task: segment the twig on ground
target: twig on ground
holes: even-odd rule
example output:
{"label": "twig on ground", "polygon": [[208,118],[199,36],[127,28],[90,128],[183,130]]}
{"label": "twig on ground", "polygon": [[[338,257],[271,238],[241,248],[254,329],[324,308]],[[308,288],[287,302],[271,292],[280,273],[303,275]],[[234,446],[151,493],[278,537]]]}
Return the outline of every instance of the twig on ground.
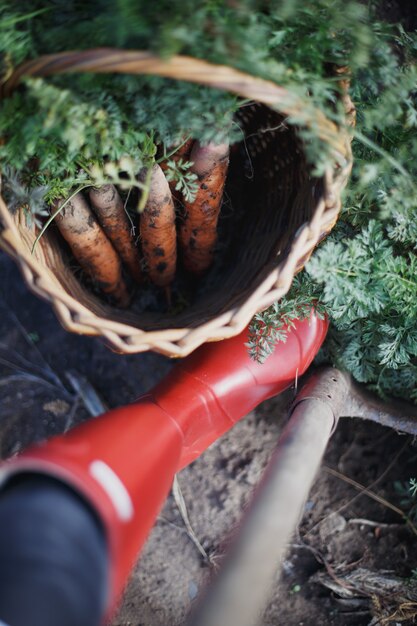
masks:
{"label": "twig on ground", "polygon": [[[43,376],[37,375],[27,370],[33,364],[31,364],[21,357],[19,356],[20,364],[14,362],[4,358],[0,356],[0,363],[9,368],[16,371],[20,372],[22,377],[31,377],[35,381],[40,384],[41,383],[53,387],[54,389],[58,389],[61,394],[68,399],[73,399],[73,396],[62,385],[58,385],[54,382],[52,382]],[[22,362],[28,363],[28,367],[22,364]],[[35,365],[34,369],[40,371]],[[7,351],[10,353],[10,350]]]}
{"label": "twig on ground", "polygon": [[324,466],[323,469],[330,474],[334,476],[360,490],[362,494],[366,495],[371,498],[388,508],[402,517],[415,535],[417,535],[417,530],[411,520],[402,509],[399,508],[394,505],[381,496],[371,491],[367,488],[356,481],[327,466]]}
{"label": "twig on ground", "polygon": [[79,395],[76,395],[75,399],[69,412],[68,413],[63,433],[64,432],[65,434],[72,426],[74,418],[79,407],[80,401],[81,399]]}
{"label": "twig on ground", "polygon": [[[365,486],[363,489],[371,490],[381,481],[396,464],[401,455],[408,446],[411,438],[407,437],[406,441],[400,449],[393,458],[389,464],[377,479],[376,479],[365,488]],[[352,498],[346,503],[342,505],[324,517],[316,523],[306,532],[305,537],[311,534],[313,530],[317,528],[325,520],[332,514],[339,513],[344,510],[350,506],[359,498],[363,495],[366,495],[363,491]]]}
{"label": "twig on ground", "polygon": [[66,372],[66,377],[76,393],[81,399],[85,407],[92,417],[96,417],[106,412],[108,408],[90,382],[83,376],[73,369],[72,371]]}
{"label": "twig on ground", "polygon": [[172,490],[173,496],[177,507],[184,523],[186,530],[188,536],[195,546],[206,562],[211,563],[210,559],[207,553],[201,544],[192,527],[191,523],[189,519],[187,507],[180,487],[177,475],[175,475],[173,483]]}
{"label": "twig on ground", "polygon": [[387,528],[398,527],[402,524],[394,523],[386,523],[370,520],[363,518],[352,518],[346,521],[349,524],[354,524],[368,526],[378,528]]}
{"label": "twig on ground", "polygon": [[311,552],[319,563],[321,563],[325,568],[328,574],[334,581],[338,585],[346,589],[346,591],[351,592],[353,591],[353,588],[344,581],[339,578],[334,569],[328,562],[320,551],[306,543],[305,543],[301,537],[298,537],[300,543],[298,544],[294,543],[289,546],[297,549],[305,549]]}
{"label": "twig on ground", "polygon": [[157,519],[162,522],[174,528],[182,533],[187,534],[188,537],[188,535],[187,531],[185,527],[175,523],[170,520],[164,516],[163,515],[159,515]]}
{"label": "twig on ground", "polygon": [[[42,385],[56,389],[56,385],[36,375],[23,372],[22,373],[8,376],[4,378],[0,379],[0,386],[4,386],[4,385],[16,382],[24,381],[36,383]],[[10,364],[11,368],[13,364]],[[1,358],[0,362],[2,362]]]}
{"label": "twig on ground", "polygon": [[[10,357],[12,355],[17,364],[23,368],[25,368],[28,370],[32,370],[40,373],[44,378],[49,380],[50,378],[48,370],[30,361],[24,357],[18,352],[14,350],[6,344],[0,342],[0,352],[4,353],[6,357]],[[59,384],[57,385],[56,381],[54,381],[55,386],[59,386]],[[5,361],[13,363],[6,358]]]}
{"label": "twig on ground", "polygon": [[33,368],[40,370],[50,378],[61,389],[68,394],[66,389],[59,377],[53,370],[38,347],[35,343],[26,329],[17,316],[7,303],[4,298],[1,298],[3,305],[3,307],[8,315],[13,321],[28,344],[37,355],[42,363],[44,367],[40,368],[34,364],[31,364]]}

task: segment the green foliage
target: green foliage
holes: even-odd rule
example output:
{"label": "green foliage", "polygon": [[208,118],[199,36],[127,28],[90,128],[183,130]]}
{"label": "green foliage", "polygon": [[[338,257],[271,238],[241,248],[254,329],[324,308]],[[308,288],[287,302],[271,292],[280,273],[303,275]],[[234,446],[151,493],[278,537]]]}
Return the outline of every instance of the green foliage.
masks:
{"label": "green foliage", "polygon": [[168,160],[167,164],[168,170],[165,172],[167,180],[176,182],[175,189],[176,191],[181,192],[184,198],[188,202],[192,202],[196,195],[198,188],[197,175],[191,172],[190,169],[193,164],[191,161],[186,161],[179,159],[178,161]]}
{"label": "green foliage", "polygon": [[[408,482],[396,481],[394,483],[394,488],[397,494],[400,498],[400,506],[404,507],[407,512],[407,517],[413,522],[417,522],[417,480],[414,478],[410,478]],[[414,578],[417,574],[417,570],[413,570],[412,574]]]}
{"label": "green foliage", "polygon": [[[164,57],[179,53],[229,65],[288,86],[293,94],[311,100],[288,122],[301,125],[308,157],[318,173],[323,172],[333,158],[326,143],[318,136],[312,105],[320,106],[340,121],[340,111],[335,104],[337,88],[322,68],[332,63],[349,63],[355,67],[364,65],[372,45],[371,32],[366,22],[366,10],[355,1],[331,0],[298,0],[290,3],[282,0],[266,4],[263,0],[243,0],[238,3],[222,0],[148,3],[144,0],[96,0],[86,3],[75,0],[22,0],[18,3],[4,0],[0,13],[0,55],[4,77],[23,59],[60,51],[96,47],[119,47],[151,50]],[[239,129],[231,121],[240,101],[234,96],[218,90],[161,78],[123,75],[66,75],[25,81],[25,86],[0,106],[0,133],[8,142],[0,151],[0,162],[17,171],[27,187],[47,188],[46,200],[50,202],[91,176],[91,170],[104,172],[106,163],[117,163],[128,157],[136,163],[136,176],[146,159],[143,143],[151,133],[156,144],[173,145],[185,134],[203,141],[241,140]],[[192,182],[183,169],[174,167],[170,174],[181,188],[192,194]],[[40,181],[32,174],[34,158],[41,174]]]}
{"label": "green foliage", "polygon": [[267,325],[262,332],[266,333],[293,302],[309,301],[311,289],[317,289],[317,296],[332,322],[329,334],[320,358],[352,373],[356,380],[367,384],[383,396],[394,396],[417,402],[417,133],[417,102],[416,98],[417,72],[414,64],[417,51],[417,33],[406,33],[400,28],[389,28],[375,23],[376,45],[373,50],[367,67],[358,70],[353,81],[353,96],[358,112],[358,125],[353,144],[355,161],[352,178],[345,197],[345,206],[340,220],[331,234],[315,253],[306,267],[308,293],[302,281],[282,302],[260,316],[258,323]]}
{"label": "green foliage", "polygon": [[[22,11],[17,14],[13,8],[11,3],[3,3],[0,7],[0,49],[1,61],[0,70],[2,75],[7,74],[13,64],[23,62],[32,50],[31,43],[31,38],[27,28],[27,25],[31,19],[44,12],[42,8],[34,11],[29,9],[27,12]],[[24,28],[19,27],[24,24]]]}
{"label": "green foliage", "polygon": [[281,341],[285,342],[287,338],[287,329],[294,327],[295,320],[301,320],[310,317],[312,308],[319,317],[323,317],[325,310],[319,298],[319,291],[313,283],[307,280],[305,274],[296,276],[289,296],[283,300],[275,303],[265,312],[255,315],[249,329],[249,339],[247,344],[251,357],[262,364],[272,352],[277,342]]}
{"label": "green foliage", "polygon": [[339,326],[344,329],[349,327],[353,321],[367,317],[371,314],[380,313],[387,301],[388,296],[383,279],[385,267],[389,264],[391,251],[388,244],[383,235],[381,224],[372,219],[356,236],[349,237],[345,230],[342,237],[339,229],[339,240],[335,237],[329,240],[317,253],[311,260],[307,267],[307,271],[316,283],[322,285],[323,291],[323,301],[332,312],[332,317],[339,322]]}
{"label": "green foliage", "polygon": [[122,111],[109,96],[100,96],[91,101],[87,94],[79,94],[58,88],[41,79],[28,79],[24,93],[16,93],[13,98],[4,101],[0,116],[0,134],[8,139],[0,148],[0,160],[14,170],[22,173],[25,182],[30,185],[40,184],[48,188],[47,200],[52,201],[86,179],[86,173],[95,164],[118,161],[125,155],[136,162],[136,174],[143,164],[145,133],[129,125]]}
{"label": "green foliage", "polygon": [[[0,9],[0,72],[5,79],[15,64],[41,54],[103,46],[150,50],[166,58],[173,54],[184,54],[231,66],[286,86],[291,94],[305,103],[287,122],[299,125],[308,159],[318,175],[334,162],[327,145],[318,136],[314,113],[316,106],[338,124],[343,124],[343,112],[337,98],[337,86],[330,70],[333,64],[350,66],[352,74],[352,96],[358,110],[358,124],[354,136],[355,164],[351,183],[346,193],[341,221],[307,265],[307,271],[297,278],[289,296],[254,319],[249,342],[251,355],[261,361],[267,358],[277,340],[285,340],[284,325],[308,314],[311,306],[328,315],[333,325],[321,357],[351,372],[355,378],[386,394],[417,400],[417,200],[417,72],[416,67],[417,35],[376,21],[373,7],[379,0],[360,3],[354,0],[208,0],[195,0],[148,2],[144,0],[22,0],[18,3],[4,0]],[[125,189],[136,187],[142,191],[139,210],[147,194],[147,173],[163,147],[177,144],[187,135],[203,141],[241,141],[241,131],[232,120],[240,99],[222,91],[161,78],[123,75],[68,74],[44,79],[29,79],[11,98],[1,103],[0,114],[0,163],[11,208],[24,204],[39,221],[45,214],[45,204],[67,196],[74,188],[111,181]],[[169,161],[168,177],[191,199],[195,191],[195,181],[189,170],[189,163]]]}
{"label": "green foliage", "polygon": [[167,145],[172,145],[178,142],[185,134],[196,138],[205,143],[213,141],[221,142],[228,138],[232,142],[240,139],[236,131],[231,130],[233,116],[238,106],[239,102],[235,96],[182,81],[173,81],[155,77],[133,79],[129,76],[120,76],[115,79],[115,84],[109,87],[123,93],[124,106],[129,108],[129,116],[135,126],[149,132],[156,132],[158,141]]}
{"label": "green foliage", "polygon": [[11,201],[8,206],[12,212],[20,208],[24,208],[29,224],[33,219],[38,226],[41,226],[41,218],[48,215],[44,200],[47,190],[47,186],[37,186],[30,189],[22,183],[17,173],[6,166],[4,173],[4,185],[5,193],[11,197]]}

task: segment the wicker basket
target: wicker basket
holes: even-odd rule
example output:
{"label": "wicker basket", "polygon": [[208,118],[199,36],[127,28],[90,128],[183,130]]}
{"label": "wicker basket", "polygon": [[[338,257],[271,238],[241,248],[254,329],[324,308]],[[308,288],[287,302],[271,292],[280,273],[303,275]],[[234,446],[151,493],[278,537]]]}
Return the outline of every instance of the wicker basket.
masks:
{"label": "wicker basket", "polygon": [[[35,226],[28,227],[23,210],[12,216],[0,196],[0,247],[15,259],[30,289],[51,303],[63,327],[72,332],[102,337],[111,348],[124,354],[153,350],[169,356],[183,357],[206,341],[220,340],[238,334],[257,312],[264,309],[288,291],[295,273],[300,269],[317,244],[330,230],[336,221],[341,205],[340,197],[351,170],[350,136],[345,129],[339,129],[320,112],[307,107],[293,94],[274,84],[229,68],[178,55],[167,61],[145,52],[97,49],[44,56],[19,66],[2,87],[2,97],[9,95],[23,76],[46,76],[56,73],[81,72],[108,72],[155,75],[198,83],[234,93],[253,103],[241,109],[239,123],[247,137],[231,159],[230,172],[243,172],[250,154],[251,173],[226,189],[236,210],[236,221],[230,218],[226,234],[228,260],[220,272],[210,271],[203,288],[185,311],[174,315],[125,312],[106,304],[83,287],[72,272],[54,229],[48,229],[32,255],[31,250],[36,234]],[[313,123],[319,134],[330,146],[338,165],[321,179],[312,178],[304,156],[303,146],[294,127],[286,124],[286,117],[293,113],[306,125]],[[344,96],[350,120],[354,119],[354,110],[349,98]]]}

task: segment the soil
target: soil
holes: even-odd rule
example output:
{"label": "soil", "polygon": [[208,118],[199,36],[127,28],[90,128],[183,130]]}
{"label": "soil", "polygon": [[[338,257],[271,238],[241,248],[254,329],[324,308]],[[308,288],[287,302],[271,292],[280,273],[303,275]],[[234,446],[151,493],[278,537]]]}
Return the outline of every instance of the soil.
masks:
{"label": "soil", "polygon": [[[417,546],[412,529],[386,502],[409,514],[413,501],[410,495],[405,504],[395,484],[398,480],[406,486],[409,478],[417,475],[416,466],[417,451],[411,438],[372,423],[346,419],[340,423],[330,443],[322,466],[306,504],[304,514],[284,560],[281,579],[275,581],[268,606],[262,621],[263,626],[308,626],[312,625],[345,626],[414,624],[415,602],[406,604],[383,592],[378,595],[363,591],[363,584],[350,598],[342,598],[345,574],[356,574],[359,581],[371,572],[377,573],[383,583],[388,571],[407,580],[406,589],[414,589],[413,571],[417,566]],[[142,553],[112,626],[180,626],[222,559],[235,532],[242,512],[275,446],[293,395],[291,391],[265,403],[245,418],[178,476],[195,534],[208,554],[208,562],[202,557],[188,535],[172,495],[168,498]],[[130,356],[115,355],[96,339],[67,334],[57,322],[50,306],[29,293],[13,263],[0,253],[0,452],[3,458],[16,453],[32,442],[66,430],[89,417],[88,412],[69,384],[66,373],[74,372],[86,377],[108,406],[113,407],[130,402],[162,378],[172,365],[170,360],[152,353]],[[346,477],[366,486],[382,500],[378,501],[345,481]]]}

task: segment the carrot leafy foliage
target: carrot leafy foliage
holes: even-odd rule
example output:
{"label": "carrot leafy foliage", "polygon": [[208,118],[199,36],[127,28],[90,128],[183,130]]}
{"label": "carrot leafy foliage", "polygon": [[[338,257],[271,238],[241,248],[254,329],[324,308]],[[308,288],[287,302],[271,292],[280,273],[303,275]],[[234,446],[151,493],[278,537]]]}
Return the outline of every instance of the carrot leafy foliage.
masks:
{"label": "carrot leafy foliage", "polygon": [[[276,341],[286,337],[280,319],[290,323],[314,305],[331,319],[331,330],[321,357],[351,372],[355,378],[382,393],[417,401],[417,188],[417,73],[416,69],[417,36],[410,26],[389,25],[378,20],[385,0],[239,0],[191,0],[150,2],[146,0],[19,0],[3,0],[0,9],[0,72],[4,80],[19,62],[42,54],[95,47],[114,47],[149,50],[167,59],[174,54],[188,55],[231,66],[282,85],[305,102],[302,118],[288,120],[299,124],[309,160],[321,174],[333,161],[315,126],[310,107],[319,107],[331,120],[343,125],[343,112],[337,99],[338,89],[330,69],[334,65],[349,65],[352,77],[352,95],[359,115],[353,143],[355,162],[352,179],[345,195],[343,212],[336,228],[313,256],[304,273],[297,278],[289,295],[253,320],[249,342],[250,353],[259,361],[266,359]],[[20,89],[0,104],[0,161],[4,188],[11,206],[31,206],[35,219],[42,218],[46,205],[75,187],[109,181],[126,187],[138,185],[138,173],[154,159],[157,145],[173,146],[186,135],[204,141],[241,141],[240,129],[232,121],[240,101],[226,92],[160,78],[123,75],[68,74],[40,79],[26,79]],[[183,192],[192,194],[194,182],[185,162],[169,164],[169,175]]]}

